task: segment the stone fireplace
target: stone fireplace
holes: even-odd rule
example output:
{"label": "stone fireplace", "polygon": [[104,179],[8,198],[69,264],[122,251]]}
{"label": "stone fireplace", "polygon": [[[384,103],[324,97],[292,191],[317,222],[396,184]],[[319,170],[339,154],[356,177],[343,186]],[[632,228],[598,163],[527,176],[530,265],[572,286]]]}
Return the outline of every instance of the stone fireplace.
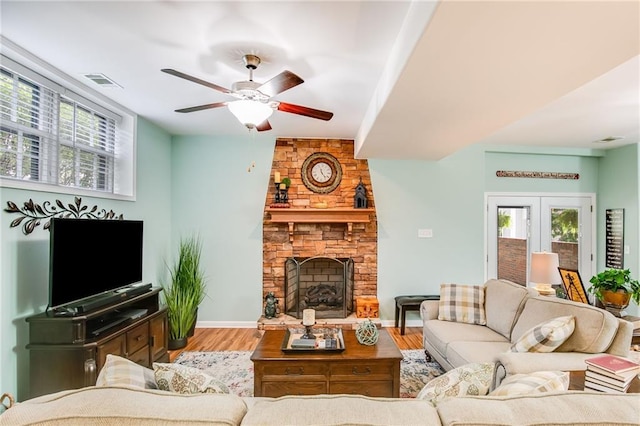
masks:
{"label": "stone fireplace", "polygon": [[[280,138],[276,141],[263,218],[263,298],[272,291],[278,300],[279,315],[269,321],[280,326],[287,321],[300,323],[302,309],[309,304],[316,304],[316,318],[342,318],[353,315],[356,297],[377,297],[377,223],[374,199],[367,160],[354,159],[353,140]],[[301,177],[301,167],[307,156],[318,152],[326,152],[339,160],[342,171],[342,180],[338,187],[329,193],[315,193],[305,186]],[[323,259],[325,268],[334,279],[346,277],[344,286],[325,279],[322,273],[311,279],[315,286],[307,295],[307,286],[295,289],[289,279],[298,273],[298,278],[310,275],[304,269],[305,265],[313,265],[310,259]],[[276,191],[273,178],[276,172],[292,180],[288,192],[289,208],[273,208]],[[361,181],[366,190],[367,208],[353,208],[356,189]],[[339,271],[328,270],[335,266],[340,267]],[[339,298],[343,299],[339,307],[336,303]],[[324,269],[314,266],[308,269]]]}
{"label": "stone fireplace", "polygon": [[304,309],[311,308],[316,311],[316,318],[322,319],[327,318],[345,318],[353,312],[354,266],[353,259],[345,259],[322,257],[315,257],[311,258],[289,258],[285,263],[285,302],[284,313],[301,320]]}

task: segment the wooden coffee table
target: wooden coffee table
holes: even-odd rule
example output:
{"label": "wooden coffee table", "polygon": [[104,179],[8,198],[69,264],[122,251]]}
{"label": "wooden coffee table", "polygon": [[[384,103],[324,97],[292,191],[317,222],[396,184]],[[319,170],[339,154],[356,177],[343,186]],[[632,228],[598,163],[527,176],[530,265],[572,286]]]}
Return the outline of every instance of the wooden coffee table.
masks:
{"label": "wooden coffee table", "polygon": [[285,330],[267,330],[251,356],[254,366],[254,397],[277,397],[286,395],[357,394],[380,397],[399,397],[400,379],[400,363],[403,357],[392,338],[385,329],[379,329],[379,339],[376,345],[370,346],[362,345],[357,341],[354,330],[342,330],[346,349],[342,352],[302,351],[298,353],[284,353],[281,348],[285,334]]}
{"label": "wooden coffee table", "polygon": [[[585,371],[570,371],[570,377],[569,390],[584,390],[585,375]],[[627,393],[640,393],[640,379],[636,376],[632,381],[630,386],[627,390]]]}

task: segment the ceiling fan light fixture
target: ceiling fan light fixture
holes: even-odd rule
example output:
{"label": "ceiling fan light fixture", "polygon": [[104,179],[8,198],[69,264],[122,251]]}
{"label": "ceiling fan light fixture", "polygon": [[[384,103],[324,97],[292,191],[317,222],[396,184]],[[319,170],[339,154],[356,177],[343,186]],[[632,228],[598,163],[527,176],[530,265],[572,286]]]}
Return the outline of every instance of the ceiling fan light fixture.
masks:
{"label": "ceiling fan light fixture", "polygon": [[250,129],[255,127],[262,123],[270,117],[274,110],[269,104],[257,101],[249,100],[239,100],[228,103],[228,108],[241,123]]}

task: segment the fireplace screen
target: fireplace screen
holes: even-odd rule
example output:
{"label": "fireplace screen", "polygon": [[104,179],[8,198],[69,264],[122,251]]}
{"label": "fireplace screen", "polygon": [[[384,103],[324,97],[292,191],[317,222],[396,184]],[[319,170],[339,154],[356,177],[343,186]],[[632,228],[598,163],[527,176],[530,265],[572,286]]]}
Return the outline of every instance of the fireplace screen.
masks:
{"label": "fireplace screen", "polygon": [[339,259],[323,257],[314,257],[310,258],[288,258],[285,263],[285,313],[298,318],[302,318],[303,309],[310,308],[316,310],[316,318],[347,318],[353,311],[354,275],[354,263],[352,259]]}

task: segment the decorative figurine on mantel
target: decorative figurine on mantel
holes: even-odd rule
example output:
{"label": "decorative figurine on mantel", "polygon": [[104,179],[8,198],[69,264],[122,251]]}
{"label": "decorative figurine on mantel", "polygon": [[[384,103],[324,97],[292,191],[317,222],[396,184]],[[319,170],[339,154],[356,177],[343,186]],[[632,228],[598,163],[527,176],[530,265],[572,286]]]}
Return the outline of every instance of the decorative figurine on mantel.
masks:
{"label": "decorative figurine on mantel", "polygon": [[278,300],[275,296],[274,292],[269,292],[265,297],[265,311],[264,309],[265,318],[270,319],[275,317],[276,315],[277,310],[276,309],[276,305],[278,304]]}
{"label": "decorative figurine on mantel", "polygon": [[363,183],[361,177],[359,183],[355,188],[354,203],[354,208],[357,209],[363,208],[367,208],[368,201],[366,194],[366,188]]}

